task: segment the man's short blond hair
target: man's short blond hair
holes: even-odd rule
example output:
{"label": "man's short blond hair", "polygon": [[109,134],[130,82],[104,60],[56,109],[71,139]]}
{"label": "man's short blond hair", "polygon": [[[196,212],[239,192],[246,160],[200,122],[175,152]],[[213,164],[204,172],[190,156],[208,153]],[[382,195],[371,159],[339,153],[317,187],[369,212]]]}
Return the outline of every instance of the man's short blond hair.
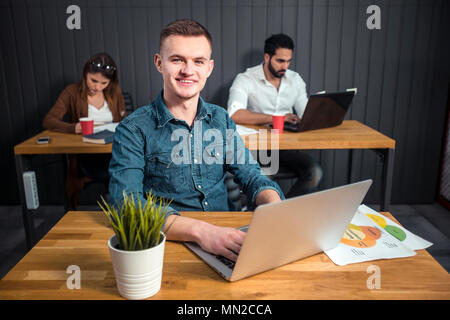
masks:
{"label": "man's short blond hair", "polygon": [[172,35],[191,36],[204,36],[207,38],[212,50],[212,38],[208,30],[195,20],[187,19],[179,19],[170,23],[165,27],[162,30],[160,34],[160,49],[164,40],[168,37]]}

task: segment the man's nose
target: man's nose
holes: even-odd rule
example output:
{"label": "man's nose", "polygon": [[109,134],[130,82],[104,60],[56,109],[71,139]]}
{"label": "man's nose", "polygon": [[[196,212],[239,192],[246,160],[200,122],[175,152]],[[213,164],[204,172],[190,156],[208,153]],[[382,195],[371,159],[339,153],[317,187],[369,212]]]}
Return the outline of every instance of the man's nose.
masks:
{"label": "man's nose", "polygon": [[193,67],[192,62],[188,61],[183,64],[183,68],[181,70],[182,73],[187,75],[191,75],[193,72]]}

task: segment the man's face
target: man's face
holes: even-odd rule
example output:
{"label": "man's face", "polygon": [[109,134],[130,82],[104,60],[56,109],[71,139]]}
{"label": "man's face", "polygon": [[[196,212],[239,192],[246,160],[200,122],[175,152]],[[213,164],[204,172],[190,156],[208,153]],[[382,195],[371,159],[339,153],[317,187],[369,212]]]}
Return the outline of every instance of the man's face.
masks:
{"label": "man's face", "polygon": [[185,36],[173,35],[166,38],[162,43],[159,54],[155,54],[154,63],[158,70],[163,75],[164,90],[164,94],[170,96],[174,95],[182,100],[188,100],[199,95],[200,91],[204,88],[207,79],[213,70],[214,62],[211,58],[211,46],[205,36]]}
{"label": "man's face", "polygon": [[277,48],[274,55],[270,57],[266,52],[265,57],[265,62],[270,72],[274,77],[281,78],[283,77],[290,64],[292,57],[293,52],[291,49],[283,48]]}

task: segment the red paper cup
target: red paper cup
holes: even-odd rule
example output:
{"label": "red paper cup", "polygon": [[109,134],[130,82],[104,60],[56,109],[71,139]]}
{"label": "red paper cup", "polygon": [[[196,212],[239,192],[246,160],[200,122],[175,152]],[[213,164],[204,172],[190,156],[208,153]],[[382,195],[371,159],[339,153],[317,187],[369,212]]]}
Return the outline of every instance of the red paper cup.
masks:
{"label": "red paper cup", "polygon": [[284,125],[284,115],[274,115],[272,116],[273,124],[273,129],[278,131],[280,134],[283,133]]}
{"label": "red paper cup", "polygon": [[85,118],[80,118],[80,122],[83,136],[93,134],[94,122],[92,118],[91,118],[83,117]]}

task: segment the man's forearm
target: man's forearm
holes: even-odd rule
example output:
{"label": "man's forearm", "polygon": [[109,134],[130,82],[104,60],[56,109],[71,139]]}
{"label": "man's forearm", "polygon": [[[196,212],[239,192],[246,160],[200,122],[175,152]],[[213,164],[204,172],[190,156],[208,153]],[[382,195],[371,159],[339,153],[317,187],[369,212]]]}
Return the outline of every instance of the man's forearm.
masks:
{"label": "man's forearm", "polygon": [[199,228],[204,222],[194,219],[173,214],[167,218],[164,230],[162,230],[166,233],[167,240],[180,241],[188,241],[197,242],[199,237]]}
{"label": "man's forearm", "polygon": [[263,204],[281,201],[281,199],[279,195],[275,190],[271,189],[264,189],[256,196],[256,200],[255,202],[256,206],[262,205]]}
{"label": "man's forearm", "polygon": [[231,118],[237,124],[261,125],[264,124],[272,123],[272,115],[257,113],[245,109],[241,109],[241,110],[236,111]]}

